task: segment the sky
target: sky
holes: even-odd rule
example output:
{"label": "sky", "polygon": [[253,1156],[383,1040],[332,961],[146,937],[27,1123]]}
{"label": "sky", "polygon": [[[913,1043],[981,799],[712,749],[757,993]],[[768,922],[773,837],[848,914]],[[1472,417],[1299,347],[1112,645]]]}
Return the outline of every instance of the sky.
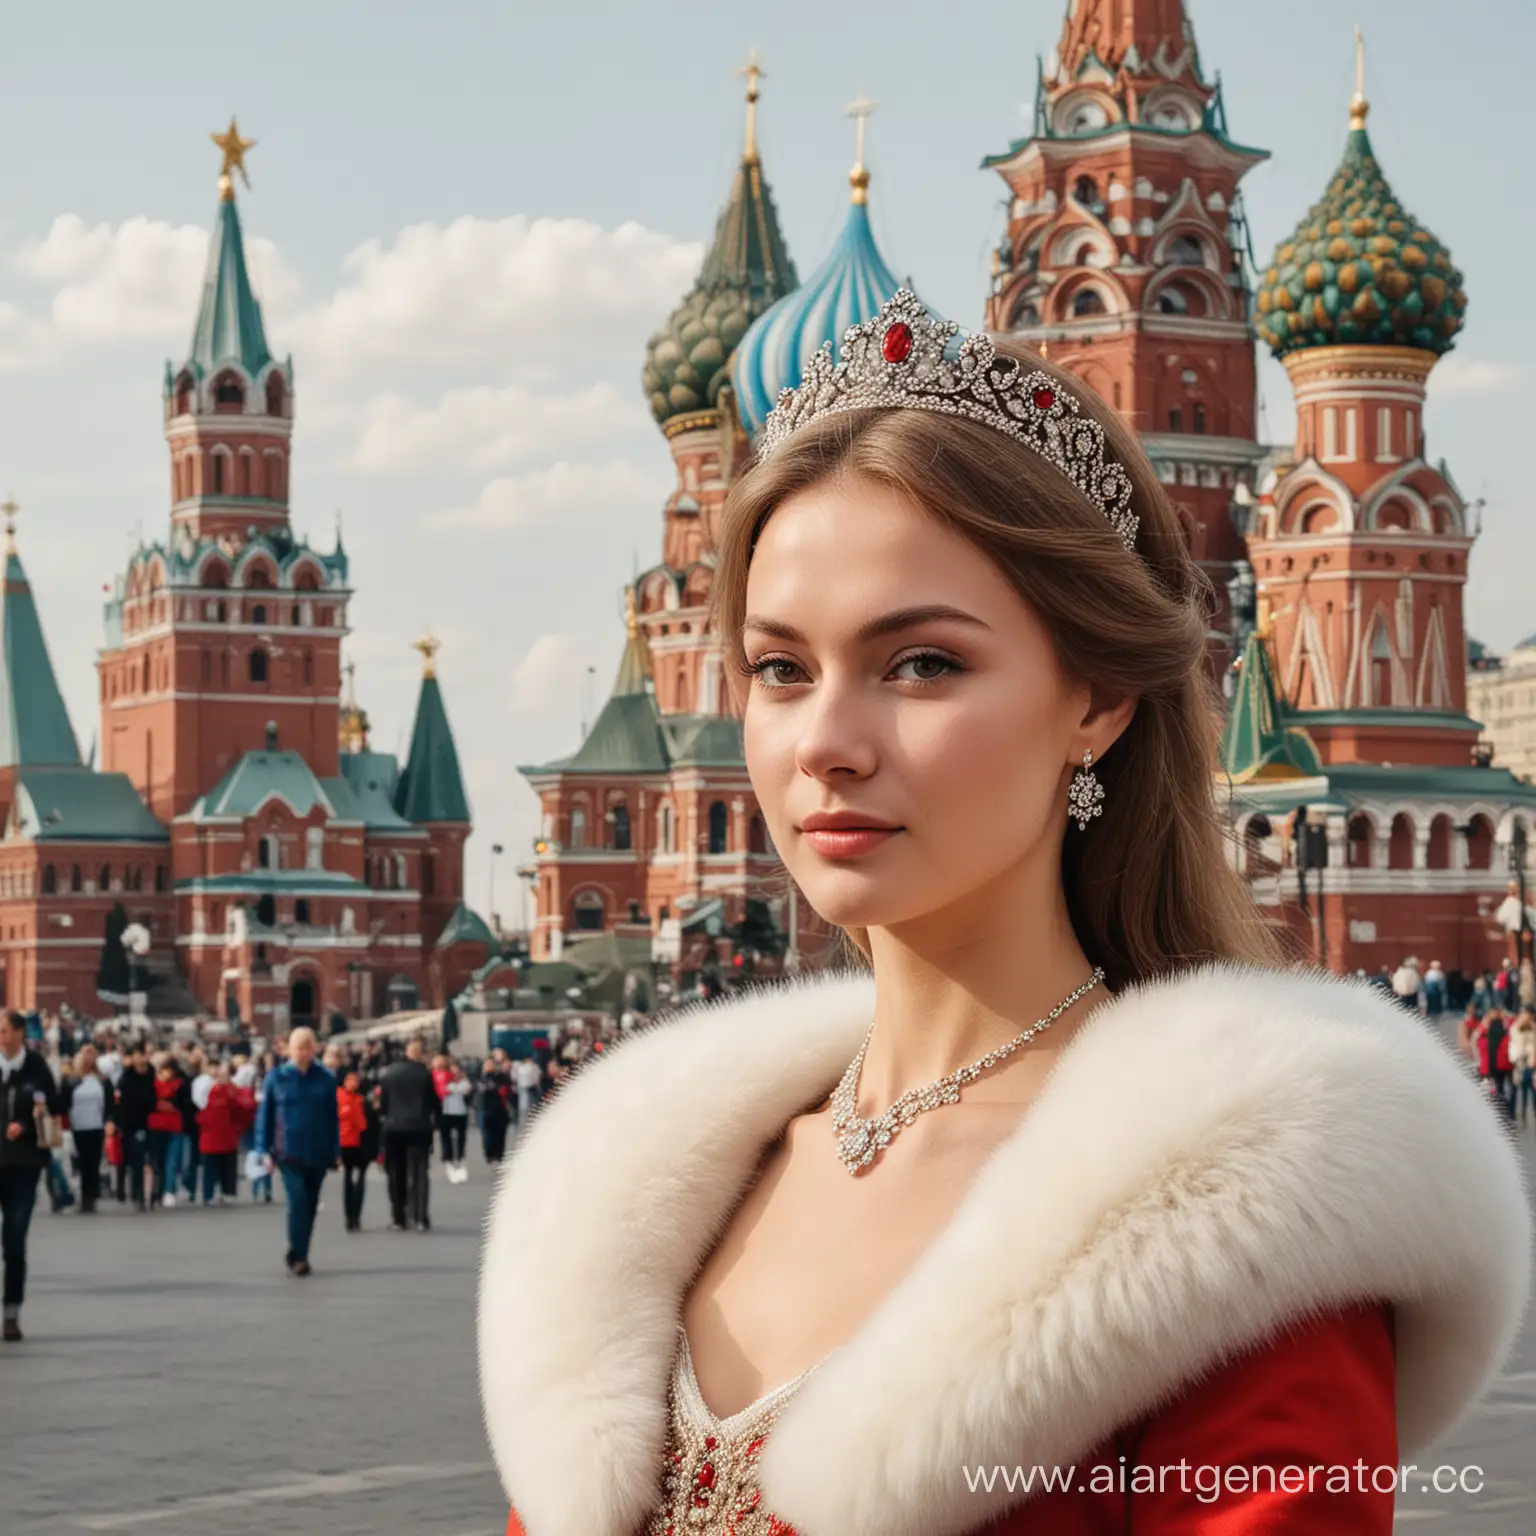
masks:
{"label": "sky", "polygon": [[[514,873],[537,831],[537,802],[516,769],[573,751],[610,685],[622,649],[622,584],[657,559],[671,463],[638,384],[645,341],[691,284],[741,150],[741,62],[755,45],[765,65],[759,139],[787,241],[803,276],[818,263],[844,219],[854,131],[841,110],[862,88],[881,103],[868,128],[872,223],[888,263],[962,326],[980,324],[990,251],[1003,227],[1003,183],[978,162],[1027,133],[1038,56],[1056,42],[1066,0],[962,0],[919,14],[876,0],[749,6],[728,1],[266,0],[257,8],[168,0],[53,0],[9,11],[0,69],[0,483],[22,503],[18,540],[81,746],[96,734],[100,599],[138,537],[163,538],[170,507],[160,394],[164,365],[186,352],[215,204],[218,155],[207,137],[238,113],[253,187],[239,190],[248,251],[275,352],[293,355],[297,387],[292,503],[296,531],[328,549],[341,518],[356,591],[349,647],[377,749],[404,751],[420,672],[410,641],[429,626],[444,642],[438,665],[477,823],[467,868],[471,902],[490,905],[490,844],[499,842],[496,906],[515,922]],[[1470,631],[1498,650],[1536,630],[1536,542],[1526,440],[1536,403],[1536,307],[1528,301],[1536,216],[1509,150],[1524,141],[1536,5],[1489,0],[1457,9],[1454,31],[1433,0],[1188,1],[1205,69],[1222,75],[1232,136],[1272,153],[1243,183],[1260,264],[1327,185],[1344,143],[1356,20],[1365,28],[1372,142],[1403,204],[1450,246],[1471,295],[1466,330],[1432,377],[1426,439],[1468,499],[1485,499],[1467,596]],[[1284,372],[1265,359],[1261,436],[1288,442],[1294,419]]]}

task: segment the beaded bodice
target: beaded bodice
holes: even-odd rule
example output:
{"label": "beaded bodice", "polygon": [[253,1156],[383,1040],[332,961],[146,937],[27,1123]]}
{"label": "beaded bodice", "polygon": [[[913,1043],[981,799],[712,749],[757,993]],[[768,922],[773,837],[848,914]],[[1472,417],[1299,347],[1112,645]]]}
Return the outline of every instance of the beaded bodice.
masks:
{"label": "beaded bodice", "polygon": [[643,1530],[643,1536],[795,1536],[794,1529],[764,1508],[755,1470],[770,1428],[796,1390],[822,1361],[726,1418],[717,1418],[704,1402],[697,1383],[685,1329],[680,1325],[674,1366],[668,1396],[668,1434],[664,1450],[661,1500]]}

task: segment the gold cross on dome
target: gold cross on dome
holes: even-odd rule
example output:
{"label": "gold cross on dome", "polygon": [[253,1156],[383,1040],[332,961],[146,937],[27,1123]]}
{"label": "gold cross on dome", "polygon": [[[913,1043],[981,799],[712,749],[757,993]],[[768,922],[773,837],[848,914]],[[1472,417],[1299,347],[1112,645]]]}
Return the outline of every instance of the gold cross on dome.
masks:
{"label": "gold cross on dome", "polygon": [[223,154],[219,183],[221,194],[227,199],[233,196],[231,172],[238,172],[248,189],[250,185],[244,162],[245,153],[255,145],[256,141],[243,138],[239,132],[236,119],[232,114],[228,130],[224,133],[211,133],[210,138]]}
{"label": "gold cross on dome", "polygon": [[866,201],[869,176],[864,160],[865,140],[867,119],[880,103],[867,97],[861,84],[858,97],[845,107],[845,115],[855,120],[857,124],[857,139],[856,162],[850,173],[850,182],[853,189],[853,199],[856,204]]}
{"label": "gold cross on dome", "polygon": [[756,110],[759,97],[759,82],[767,73],[762,69],[757,51],[754,45],[750,50],[746,63],[735,71],[736,75],[745,77],[747,81],[747,114],[744,158],[750,161],[757,159],[756,128]]}

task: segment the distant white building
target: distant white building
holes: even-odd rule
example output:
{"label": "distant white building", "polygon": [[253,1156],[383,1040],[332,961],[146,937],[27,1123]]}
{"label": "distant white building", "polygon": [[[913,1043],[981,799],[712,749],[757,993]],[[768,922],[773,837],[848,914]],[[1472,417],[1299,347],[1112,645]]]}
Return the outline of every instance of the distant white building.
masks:
{"label": "distant white building", "polygon": [[1480,740],[1493,747],[1494,761],[1525,780],[1536,780],[1536,633],[1521,641],[1505,658],[1494,657],[1473,641],[1467,678],[1467,704],[1469,714],[1483,725]]}

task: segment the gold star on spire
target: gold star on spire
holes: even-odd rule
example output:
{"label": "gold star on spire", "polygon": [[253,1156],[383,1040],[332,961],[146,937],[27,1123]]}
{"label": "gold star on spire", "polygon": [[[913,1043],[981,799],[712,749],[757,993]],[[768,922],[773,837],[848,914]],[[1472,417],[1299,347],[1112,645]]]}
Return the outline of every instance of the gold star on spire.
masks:
{"label": "gold star on spire", "polygon": [[441,647],[441,643],[430,631],[411,644],[423,657],[423,678],[435,678],[435,656]]}
{"label": "gold star on spire", "polygon": [[228,130],[224,134],[210,133],[210,139],[222,152],[223,157],[219,182],[220,199],[227,201],[232,200],[234,195],[231,172],[238,172],[248,189],[250,185],[244,162],[245,152],[255,145],[256,141],[241,137],[235,118],[232,114]]}
{"label": "gold star on spire", "polygon": [[7,554],[16,553],[15,536],[15,518],[21,509],[11,493],[4,502],[0,504],[0,514],[3,514],[5,521],[6,549]]}

